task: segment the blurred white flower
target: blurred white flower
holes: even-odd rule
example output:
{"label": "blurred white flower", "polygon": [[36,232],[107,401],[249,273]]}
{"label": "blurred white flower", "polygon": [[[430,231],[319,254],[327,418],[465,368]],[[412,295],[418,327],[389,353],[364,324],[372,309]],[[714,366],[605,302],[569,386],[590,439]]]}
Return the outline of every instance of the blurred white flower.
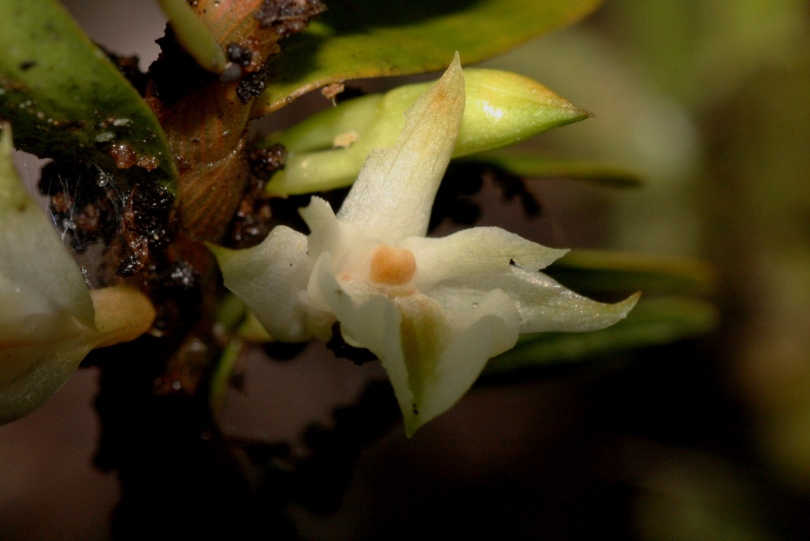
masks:
{"label": "blurred white flower", "polygon": [[262,244],[247,250],[230,250],[214,247],[227,287],[242,299],[276,341],[302,341],[314,337],[328,339],[337,320],[345,342],[377,354],[393,385],[408,435],[449,408],[471,387],[489,359],[515,346],[519,334],[549,331],[588,331],[606,327],[625,317],[637,300],[638,294],[614,305],[597,303],[572,292],[538,271],[563,255],[566,251],[544,247],[498,228],[473,228],[442,238],[425,238],[432,205],[455,143],[465,106],[464,79],[457,56],[442,78],[408,110],[404,129],[393,147],[371,153],[337,216],[325,201],[316,197],[300,212],[312,233],[307,236],[283,226],[275,228]]}
{"label": "blurred white flower", "polygon": [[53,225],[18,179],[11,157],[12,149],[10,129],[6,124],[0,136],[0,424],[10,422],[31,412],[53,394],[66,380],[88,352],[94,348],[134,339],[149,328],[154,318],[154,310],[149,300],[136,291],[122,287],[107,288],[90,292],[78,267],[63,245]]}

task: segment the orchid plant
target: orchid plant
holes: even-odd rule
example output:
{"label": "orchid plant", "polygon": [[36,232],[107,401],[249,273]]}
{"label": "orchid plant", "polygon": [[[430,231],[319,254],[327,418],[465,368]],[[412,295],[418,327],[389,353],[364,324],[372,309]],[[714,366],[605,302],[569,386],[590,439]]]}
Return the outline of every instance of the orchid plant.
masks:
{"label": "orchid plant", "polygon": [[[495,227],[471,227],[439,239],[429,236],[431,212],[451,160],[463,159],[473,185],[490,174],[513,180],[528,198],[530,179],[554,177],[599,181],[609,186],[639,185],[633,174],[602,164],[496,152],[542,132],[588,118],[590,114],[527,77],[503,71],[461,67],[461,61],[476,63],[587,15],[599,0],[493,0],[383,4],[370,0],[159,0],[169,22],[158,59],[142,74],[136,60],[105,51],[91,41],[57,0],[6,0],[0,3],[0,120],[4,121],[0,146],[0,425],[27,415],[56,392],[80,363],[100,367],[101,456],[114,457],[105,464],[136,483],[145,456],[162,456],[178,426],[194,426],[194,445],[218,449],[236,446],[217,423],[219,409],[233,384],[238,355],[258,342],[299,343],[336,337],[377,357],[390,378],[408,436],[453,405],[489,370],[514,373],[703,333],[713,325],[713,308],[700,298],[711,282],[702,264],[646,256],[549,248]],[[437,82],[406,85],[384,92],[341,101],[280,132],[252,137],[250,124],[318,88],[334,103],[351,79],[436,72],[447,69]],[[12,129],[16,148],[52,160],[44,165],[38,185],[47,210],[29,195],[11,163]],[[166,423],[155,452],[130,452]],[[118,425],[116,419],[132,408],[148,418]],[[337,213],[326,201],[349,189]],[[182,423],[165,411],[179,407]],[[310,231],[295,229],[298,214]],[[246,330],[257,320],[263,331]]]}

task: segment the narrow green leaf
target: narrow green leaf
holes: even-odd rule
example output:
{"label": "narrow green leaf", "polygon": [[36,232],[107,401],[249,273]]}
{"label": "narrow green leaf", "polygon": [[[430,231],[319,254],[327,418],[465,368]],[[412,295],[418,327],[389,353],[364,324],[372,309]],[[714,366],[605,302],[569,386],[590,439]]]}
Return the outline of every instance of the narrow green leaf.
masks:
{"label": "narrow green leaf", "polygon": [[212,411],[218,413],[221,411],[234,370],[245,345],[243,341],[239,338],[232,338],[225,347],[221,355],[215,371],[211,380],[209,392],[209,403]]}
{"label": "narrow green leaf", "polygon": [[158,3],[168,18],[178,40],[186,50],[202,68],[218,74],[224,70],[227,62],[225,54],[212,32],[189,5],[185,0],[158,0]]}
{"label": "narrow green leaf", "polygon": [[710,302],[696,299],[674,297],[670,298],[642,299],[624,320],[606,329],[587,333],[544,333],[523,336],[516,347],[490,361],[483,376],[501,376],[524,370],[581,361],[594,356],[614,353],[631,349],[665,344],[708,333],[717,325],[717,311]]}
{"label": "narrow green leaf", "polygon": [[528,179],[560,178],[586,181],[596,184],[616,188],[631,188],[640,186],[642,182],[638,174],[632,171],[616,165],[569,160],[551,159],[532,153],[508,151],[509,152],[495,152],[477,155],[473,157],[463,158],[465,162],[497,167],[511,174]]}
{"label": "narrow green leaf", "polygon": [[608,293],[626,293],[640,290],[646,295],[654,294],[677,295],[705,295],[711,293],[715,285],[715,273],[711,266],[701,261],[678,257],[608,251],[578,249],[571,251],[543,271],[568,287],[584,294],[603,292]]}
{"label": "narrow green leaf", "polygon": [[56,0],[3,0],[0,4],[0,101],[0,117],[12,122],[18,147],[42,157],[83,161],[95,164],[109,172],[126,169],[128,174],[148,175],[173,191],[177,172],[164,134],[155,116],[139,95],[101,50],[88,39]]}
{"label": "narrow green leaf", "polygon": [[263,96],[255,103],[254,114],[260,116],[278,109],[311,90],[350,79],[410,74],[438,71],[447,67],[454,51],[459,51],[463,64],[476,62],[506,51],[530,39],[584,17],[599,4],[600,0],[447,0],[412,0],[408,2],[380,2],[376,0],[335,0],[328,3],[328,9],[318,20],[311,23],[307,33],[295,36],[285,41],[283,53],[273,61],[273,76]]}

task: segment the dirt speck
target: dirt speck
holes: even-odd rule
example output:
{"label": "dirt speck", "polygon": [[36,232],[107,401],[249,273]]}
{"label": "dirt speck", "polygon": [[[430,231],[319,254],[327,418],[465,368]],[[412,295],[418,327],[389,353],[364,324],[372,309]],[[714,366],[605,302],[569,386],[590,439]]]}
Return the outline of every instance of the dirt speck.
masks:
{"label": "dirt speck", "polygon": [[258,177],[266,180],[272,172],[278,171],[284,167],[287,156],[287,150],[282,144],[275,144],[265,148],[260,148],[255,150],[250,154],[249,161],[251,172]]}
{"label": "dirt speck", "polygon": [[336,96],[345,90],[345,85],[341,82],[336,82],[325,86],[321,89],[321,93],[326,99],[331,100],[333,105],[336,105]]}
{"label": "dirt speck", "polygon": [[159,166],[159,161],[153,156],[146,156],[138,158],[137,165],[147,170],[147,171],[151,171],[155,169]]}
{"label": "dirt speck", "polygon": [[305,29],[310,19],[325,11],[326,6],[318,0],[264,0],[255,17],[263,28],[271,28],[281,37],[300,32]]}
{"label": "dirt speck", "polygon": [[239,83],[236,90],[237,96],[242,103],[246,104],[256,97],[262,94],[266,87],[266,83],[270,75],[270,68],[269,64],[265,64],[256,72],[247,74]]}
{"label": "dirt speck", "polygon": [[120,143],[112,146],[109,152],[111,156],[112,156],[116,166],[120,169],[127,169],[137,164],[138,158],[136,153],[127,143]]}
{"label": "dirt speck", "polygon": [[[255,44],[252,46],[246,43],[235,43],[231,42],[226,47],[226,52],[228,59],[249,71],[257,71],[261,65],[260,55],[256,49]],[[255,69],[250,69],[252,67]]]}

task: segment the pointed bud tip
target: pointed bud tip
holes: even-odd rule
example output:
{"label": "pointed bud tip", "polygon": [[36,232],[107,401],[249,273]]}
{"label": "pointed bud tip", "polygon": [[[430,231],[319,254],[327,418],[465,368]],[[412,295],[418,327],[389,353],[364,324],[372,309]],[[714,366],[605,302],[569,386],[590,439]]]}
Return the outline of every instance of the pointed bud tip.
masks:
{"label": "pointed bud tip", "polygon": [[[620,302],[620,304],[625,306],[628,312],[633,309],[638,302],[642,295],[642,291],[637,291],[623,301]],[[626,318],[626,313],[625,316]]]}

